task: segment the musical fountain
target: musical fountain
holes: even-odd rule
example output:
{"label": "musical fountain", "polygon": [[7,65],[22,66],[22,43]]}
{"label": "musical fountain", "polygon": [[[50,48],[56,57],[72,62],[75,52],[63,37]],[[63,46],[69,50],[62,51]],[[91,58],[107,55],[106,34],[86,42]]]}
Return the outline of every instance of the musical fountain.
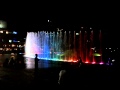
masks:
{"label": "musical fountain", "polygon": [[[74,31],[40,31],[36,32],[27,32],[26,40],[25,45],[25,57],[35,58],[35,54],[38,54],[38,58],[42,60],[51,60],[56,61],[73,62],[77,62],[80,56],[82,60],[85,63],[89,63],[94,64],[98,63],[103,64],[102,57],[102,49],[101,40],[102,38],[101,31],[98,33],[97,33],[99,37],[94,37],[94,35],[93,31],[88,32],[86,31],[78,31],[80,32]],[[94,38],[97,38],[100,43],[99,48],[97,48],[97,53],[95,53],[96,49],[94,45]]]}

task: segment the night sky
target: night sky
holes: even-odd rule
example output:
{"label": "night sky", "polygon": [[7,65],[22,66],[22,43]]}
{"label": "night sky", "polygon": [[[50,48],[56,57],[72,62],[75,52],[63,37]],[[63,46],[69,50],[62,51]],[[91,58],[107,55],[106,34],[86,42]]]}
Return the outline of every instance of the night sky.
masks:
{"label": "night sky", "polygon": [[49,19],[54,26],[52,27],[70,28],[70,29],[79,30],[80,27],[82,26],[89,27],[91,26],[97,30],[101,29],[104,33],[109,41],[111,40],[115,42],[115,39],[118,38],[119,34],[119,26],[118,28],[119,17],[118,8],[116,4],[113,8],[113,5],[111,4],[105,3],[104,5],[98,4],[86,4],[82,5],[81,3],[73,5],[71,4],[68,5],[67,3],[63,5],[61,4],[55,4],[54,6],[50,4],[48,5],[47,3],[45,6],[41,4],[39,5],[27,5],[27,4],[16,6],[11,8],[11,7],[6,9],[2,11],[1,10],[2,14],[0,14],[0,19],[3,20],[7,21],[8,27],[9,30],[13,30],[18,31],[21,33],[25,33],[27,31],[37,31],[47,28],[48,24],[49,25],[51,24],[47,22]]}
{"label": "night sky", "polygon": [[50,20],[54,25],[63,27],[66,26],[91,26],[97,28],[104,29],[105,31],[109,31],[113,29],[115,30],[113,31],[119,31],[114,29],[118,28],[118,18],[114,16],[110,15],[110,13],[100,13],[102,12],[93,13],[89,14],[89,12],[87,13],[81,13],[83,14],[76,12],[71,12],[73,11],[66,13],[65,13],[61,11],[62,12],[58,12],[54,14],[43,14],[35,12],[33,12],[33,14],[29,12],[28,13],[24,13],[24,15],[19,12],[20,13],[14,14],[10,14],[4,15],[2,16],[1,14],[0,19],[7,21],[8,25],[8,28],[11,30],[28,29],[28,31],[33,29],[38,29],[39,31],[39,27],[41,27],[43,25],[48,25],[47,19],[48,20]]}

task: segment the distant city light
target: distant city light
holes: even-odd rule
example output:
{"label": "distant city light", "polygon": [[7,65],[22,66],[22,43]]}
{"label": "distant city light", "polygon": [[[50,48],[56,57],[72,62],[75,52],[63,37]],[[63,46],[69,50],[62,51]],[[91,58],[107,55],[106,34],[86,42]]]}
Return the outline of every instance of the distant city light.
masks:
{"label": "distant city light", "polygon": [[10,44],[12,41],[13,40],[9,40]]}
{"label": "distant city light", "polygon": [[80,28],[83,29],[83,27]]}
{"label": "distant city light", "polygon": [[112,61],[113,62],[115,62],[114,58]]}
{"label": "distant city light", "polygon": [[3,31],[0,31],[0,33],[3,33]]}
{"label": "distant city light", "polygon": [[102,55],[98,53],[94,53],[94,56],[100,56]]}
{"label": "distant city light", "polygon": [[76,35],[79,35],[79,33],[76,33]]}
{"label": "distant city light", "polygon": [[92,29],[91,26],[90,29]]}
{"label": "distant city light", "polygon": [[3,26],[4,25],[0,24],[0,28],[3,28]]}
{"label": "distant city light", "polygon": [[17,32],[15,31],[13,31],[13,34],[17,34]]}
{"label": "distant city light", "polygon": [[0,28],[6,28],[7,25],[5,21],[0,20]]}

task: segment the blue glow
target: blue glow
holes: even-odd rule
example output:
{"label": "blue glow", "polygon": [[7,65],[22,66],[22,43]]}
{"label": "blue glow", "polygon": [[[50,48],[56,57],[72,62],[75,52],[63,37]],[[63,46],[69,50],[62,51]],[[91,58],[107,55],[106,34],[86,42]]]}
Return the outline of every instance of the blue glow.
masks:
{"label": "blue glow", "polygon": [[13,34],[17,34],[17,32],[15,31],[13,31]]}
{"label": "blue glow", "polygon": [[52,32],[48,33],[44,31],[40,31],[42,32],[35,33],[33,32],[27,33],[25,48],[25,56],[28,57],[34,58],[36,53],[37,55],[38,53],[38,57],[39,59],[54,60],[60,60],[60,55],[61,55],[65,54],[61,51],[63,51],[61,47],[62,43],[60,35],[60,33],[57,33],[57,36],[54,31],[52,34]]}
{"label": "blue glow", "polygon": [[[25,57],[29,57],[34,58],[36,53],[37,54],[39,59],[48,60],[61,61],[74,62],[78,60],[78,57],[81,57],[83,61],[84,62],[88,61],[89,63],[94,61],[97,62],[93,57],[93,50],[91,48],[93,47],[93,43],[95,43],[92,41],[93,37],[92,36],[91,41],[92,42],[88,43],[90,47],[86,47],[85,44],[86,46],[87,39],[86,37],[88,36],[87,32],[83,33],[81,31],[78,33],[70,31],[69,32],[63,31],[64,32],[58,31],[49,32],[44,31],[40,31],[36,32],[27,32],[26,40],[25,45]],[[93,33],[90,34],[93,36]],[[77,37],[76,35],[77,33]]]}

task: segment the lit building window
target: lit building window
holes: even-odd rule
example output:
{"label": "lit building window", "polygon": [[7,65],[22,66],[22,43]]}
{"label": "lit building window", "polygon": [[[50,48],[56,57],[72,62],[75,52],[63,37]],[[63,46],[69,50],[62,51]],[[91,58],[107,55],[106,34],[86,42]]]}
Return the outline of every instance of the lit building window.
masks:
{"label": "lit building window", "polygon": [[15,40],[13,40],[13,42],[18,42]]}
{"label": "lit building window", "polygon": [[13,40],[9,40],[10,44],[12,41]]}
{"label": "lit building window", "polygon": [[76,35],[79,35],[79,33],[76,33]]}
{"label": "lit building window", "polygon": [[13,45],[12,43],[12,47],[15,47],[14,43]]}
{"label": "lit building window", "polygon": [[3,48],[0,48],[0,50],[3,50]]}
{"label": "lit building window", "polygon": [[0,21],[0,28],[6,28],[7,26],[6,22],[1,20]]}
{"label": "lit building window", "polygon": [[7,32],[6,30],[6,34],[9,34],[8,30]]}
{"label": "lit building window", "polygon": [[6,48],[6,51],[9,51],[9,48]]}
{"label": "lit building window", "polygon": [[21,47],[21,45],[18,46]]}
{"label": "lit building window", "polygon": [[14,50],[17,50],[17,48],[14,48]]}
{"label": "lit building window", "polygon": [[17,34],[17,32],[15,31],[13,31],[13,34]]}
{"label": "lit building window", "polygon": [[3,33],[3,31],[0,31],[0,33]]}

